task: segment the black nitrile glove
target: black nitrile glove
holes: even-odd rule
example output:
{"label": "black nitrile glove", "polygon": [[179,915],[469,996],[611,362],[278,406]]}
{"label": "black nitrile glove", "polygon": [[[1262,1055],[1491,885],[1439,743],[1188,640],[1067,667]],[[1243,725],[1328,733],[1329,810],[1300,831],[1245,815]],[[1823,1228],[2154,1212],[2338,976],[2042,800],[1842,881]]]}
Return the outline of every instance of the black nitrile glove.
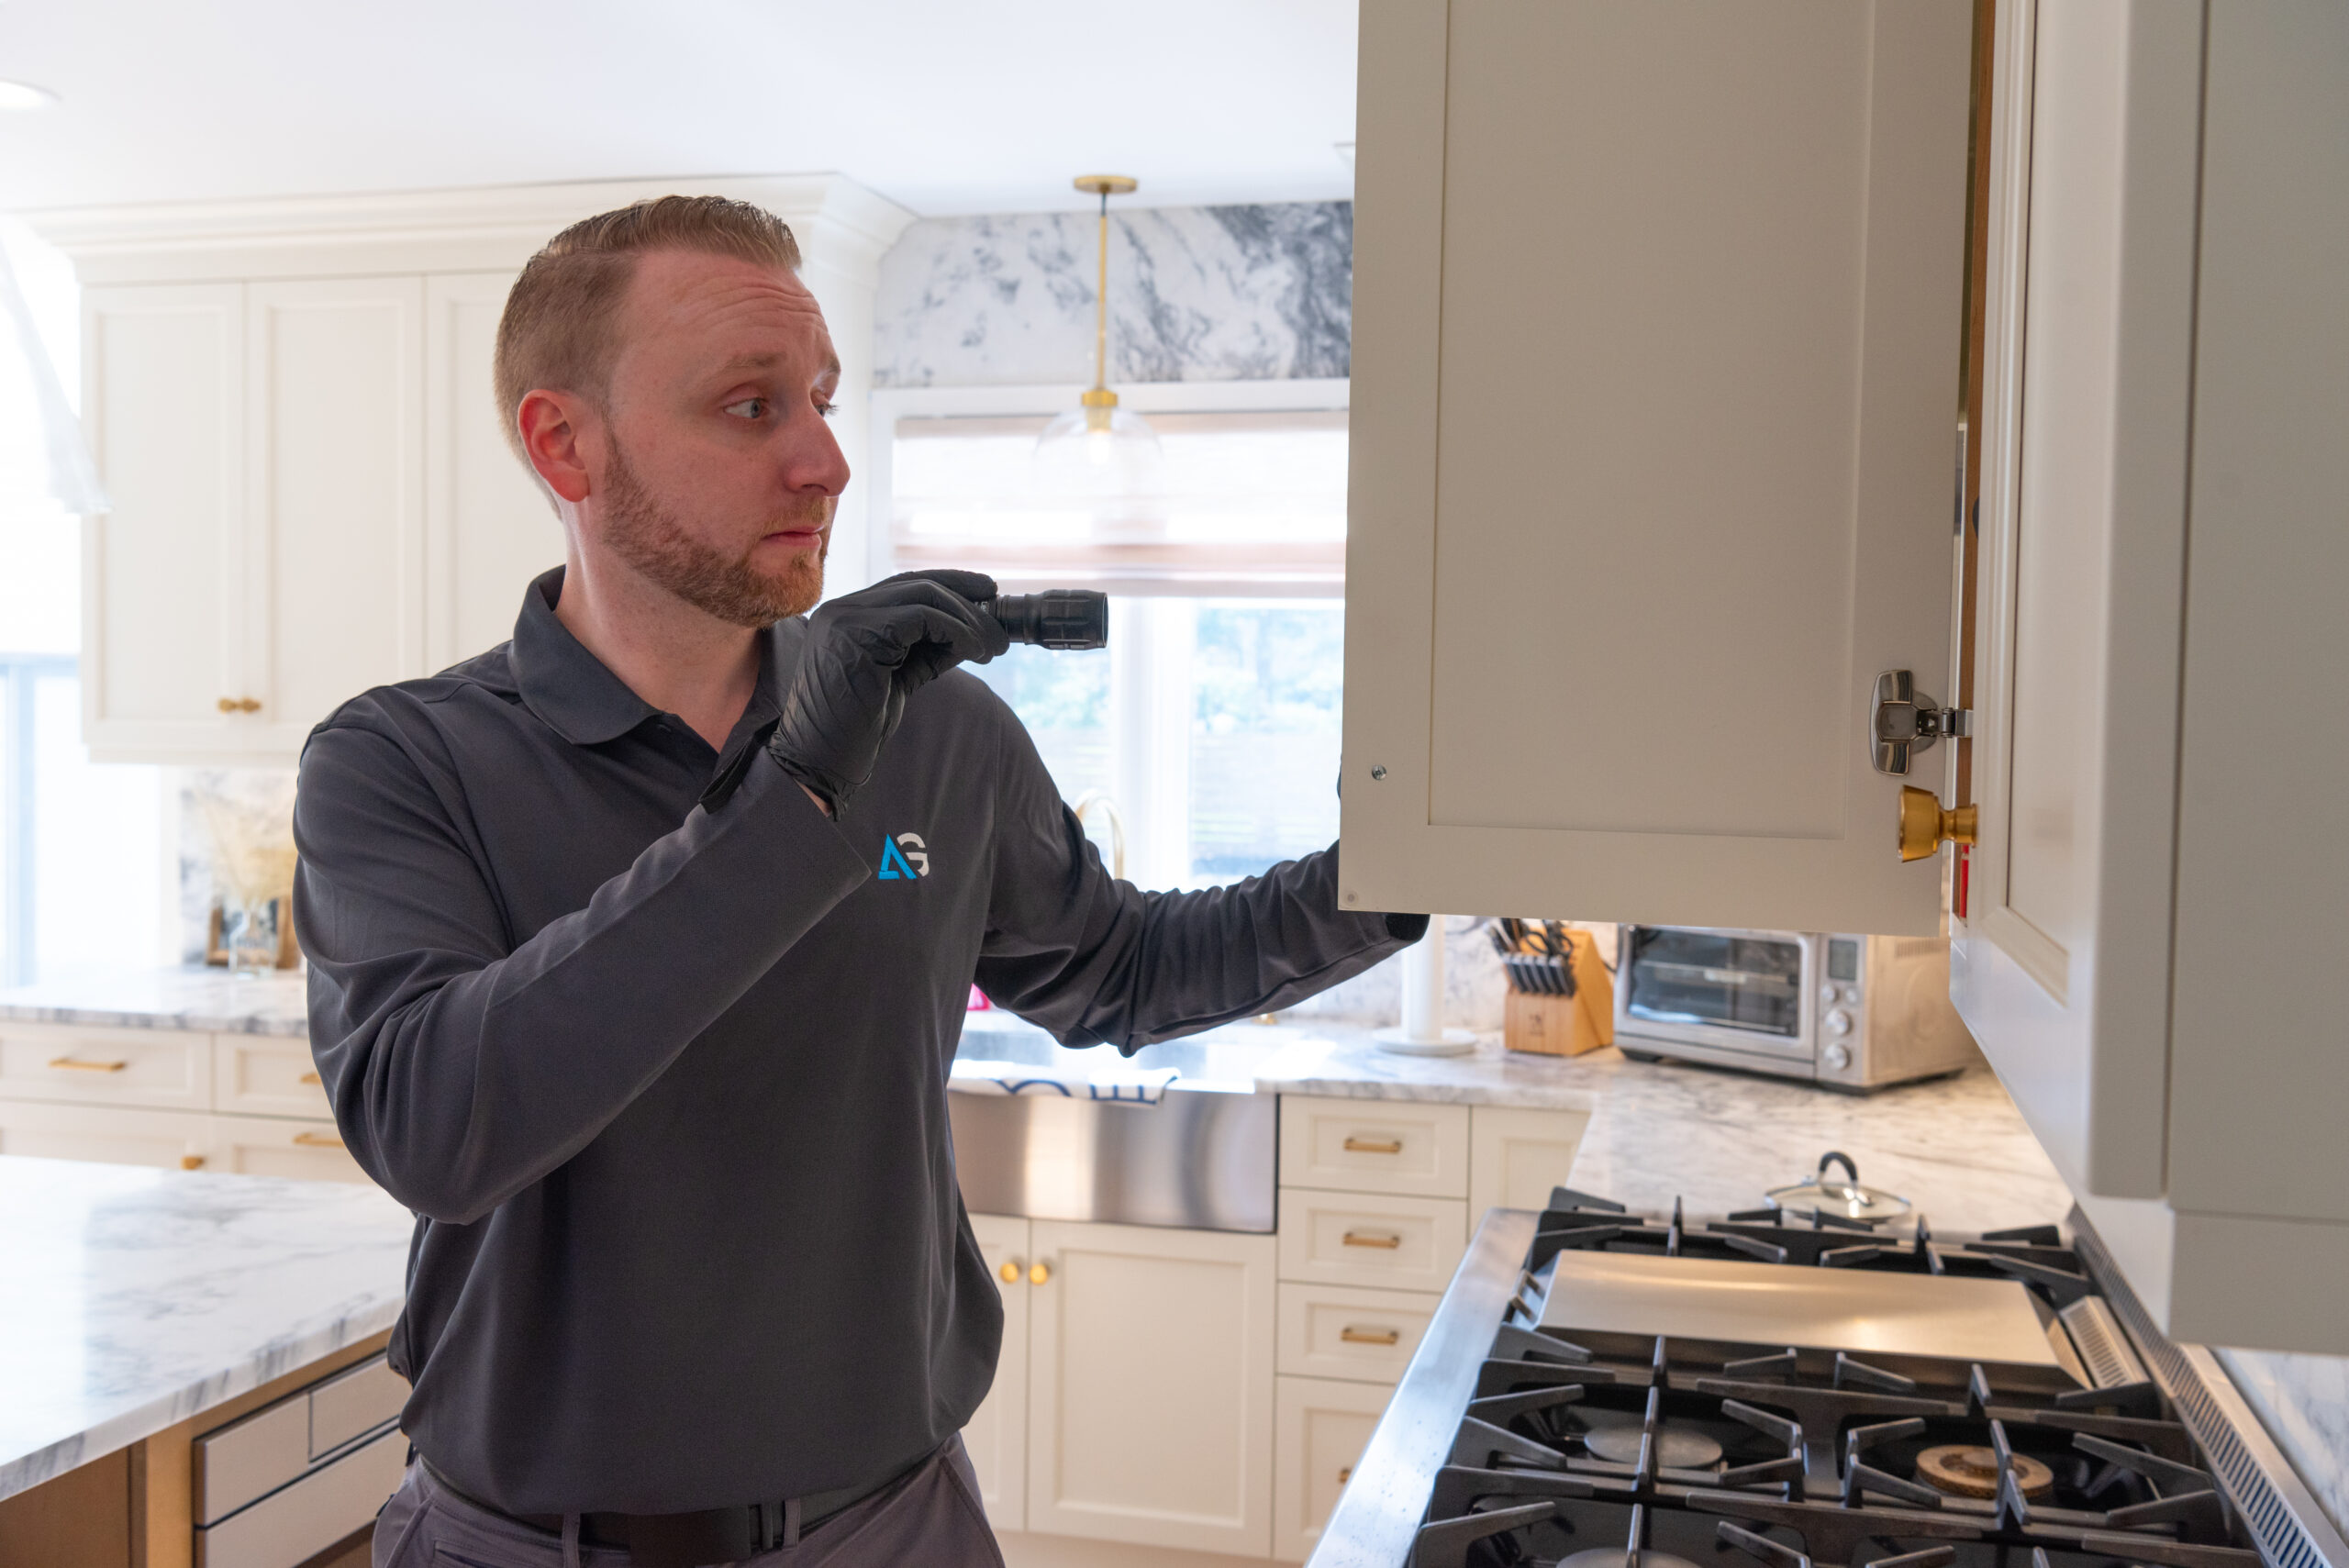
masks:
{"label": "black nitrile glove", "polygon": [[907,695],[961,662],[986,662],[1008,650],[1008,638],[996,620],[972,602],[996,597],[995,581],[980,573],[940,570],[902,573],[819,606],[811,615],[796,676],[767,749],[784,769],[837,812],[871,775],[880,750],[899,724]]}

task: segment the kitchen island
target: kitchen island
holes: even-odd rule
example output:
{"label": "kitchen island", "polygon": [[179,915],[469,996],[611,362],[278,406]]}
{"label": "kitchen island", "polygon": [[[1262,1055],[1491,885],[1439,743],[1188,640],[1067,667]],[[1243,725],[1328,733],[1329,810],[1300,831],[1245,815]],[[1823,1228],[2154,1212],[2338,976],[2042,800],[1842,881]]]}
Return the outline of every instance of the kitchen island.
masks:
{"label": "kitchen island", "polygon": [[[378,1350],[401,1306],[411,1216],[374,1188],[278,1179],[159,1172],[115,1165],[0,1155],[0,1561],[187,1562],[191,1551],[188,1444],[195,1432]],[[82,1528],[72,1543],[55,1532],[65,1523]],[[129,1499],[115,1518],[103,1505]]]}

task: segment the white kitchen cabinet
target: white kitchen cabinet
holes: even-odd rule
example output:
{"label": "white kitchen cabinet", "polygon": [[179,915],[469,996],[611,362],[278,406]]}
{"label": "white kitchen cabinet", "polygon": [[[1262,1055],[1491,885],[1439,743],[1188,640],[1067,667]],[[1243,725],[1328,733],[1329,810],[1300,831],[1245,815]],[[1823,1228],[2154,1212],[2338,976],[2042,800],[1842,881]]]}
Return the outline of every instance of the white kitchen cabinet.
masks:
{"label": "white kitchen cabinet", "polygon": [[206,1165],[211,1150],[210,1118],[201,1112],[157,1110],[139,1107],[0,1099],[0,1153],[147,1166],[167,1169],[196,1169]]}
{"label": "white kitchen cabinet", "polygon": [[83,425],[113,509],[83,524],[82,673],[84,736],[97,759],[232,754],[241,743],[243,715],[219,706],[236,700],[244,684],[245,561],[244,314],[241,284],[212,284],[93,287],[83,295]]}
{"label": "white kitchen cabinet", "polygon": [[1309,1556],[1385,1408],[1390,1390],[1353,1383],[1282,1375],[1275,1391],[1275,1537],[1272,1556],[1280,1561],[1301,1562]]}
{"label": "white kitchen cabinet", "polygon": [[371,1180],[351,1157],[334,1122],[217,1115],[211,1118],[206,1168],[226,1173],[373,1184]]}
{"label": "white kitchen cabinet", "polygon": [[423,673],[423,280],[411,276],[255,283],[247,286],[247,604],[244,699],[261,704],[250,725],[254,751],[295,755],[309,730],[348,697],[372,686]]}
{"label": "white kitchen cabinet", "polygon": [[209,1106],[212,1072],[208,1035],[171,1030],[0,1021],[0,1098],[201,1111]]}
{"label": "white kitchen cabinet", "polygon": [[1285,1095],[1280,1106],[1279,1181],[1285,1186],[1461,1198],[1468,1194],[1469,1107],[1434,1103]]}
{"label": "white kitchen cabinet", "polygon": [[1030,1221],[1024,1218],[972,1213],[969,1218],[991,1275],[996,1280],[1004,1304],[1003,1339],[994,1383],[985,1399],[963,1429],[963,1442],[978,1478],[981,1499],[991,1525],[998,1531],[1025,1529],[1028,1429],[1030,1318]]}
{"label": "white kitchen cabinet", "polygon": [[211,1037],[212,1106],[220,1112],[244,1116],[288,1117],[311,1120],[331,1120],[333,1112],[306,1039],[223,1032]]}
{"label": "white kitchen cabinet", "polygon": [[2341,727],[2309,716],[2307,684],[2349,660],[2349,541],[2338,499],[2349,487],[2349,319],[2338,282],[2349,270],[2349,12],[2172,0],[2053,5],[2000,6],[1994,80],[1974,787],[1979,823],[1953,949],[1953,991],[1962,1014],[2148,1309],[2177,1339],[2307,1351],[2349,1352],[2349,1154],[2336,1126],[2349,1089],[2334,973],[2349,937],[2349,845],[2309,809],[2349,763]]}
{"label": "white kitchen cabinet", "polygon": [[1282,1187],[1277,1199],[1280,1277],[1301,1283],[1438,1293],[1447,1287],[1465,1249],[1468,1230],[1464,1201]]}
{"label": "white kitchen cabinet", "polygon": [[[572,221],[651,195],[701,192],[755,201],[790,222],[806,260],[803,274],[842,340],[842,403],[861,420],[878,260],[913,215],[836,175],[584,183],[239,203],[67,209],[27,216],[72,259],[84,289],[84,422],[114,511],[84,530],[84,739],[98,762],[291,766],[310,727],[347,698],[373,684],[432,673],[508,638],[529,579],[562,560],[562,539],[548,503],[506,447],[489,379],[496,322],[512,277],[540,246]],[[854,536],[862,494],[851,492],[840,523]]]}
{"label": "white kitchen cabinet", "polygon": [[1277,1370],[1283,1374],[1377,1384],[1390,1390],[1397,1384],[1442,1299],[1441,1293],[1374,1289],[1283,1280],[1278,1288]]}
{"label": "white kitchen cabinet", "polygon": [[1497,1207],[1542,1210],[1555,1187],[1569,1184],[1574,1162],[1590,1118],[1582,1110],[1478,1106],[1472,1107],[1472,1138],[1469,1179],[1468,1222],[1472,1232],[1488,1208]]}
{"label": "white kitchen cabinet", "polygon": [[426,639],[429,667],[440,670],[509,639],[529,582],[564,559],[564,538],[550,502],[511,451],[494,395],[493,366],[496,328],[514,273],[491,272],[433,275],[426,279],[425,479],[428,580]]}
{"label": "white kitchen cabinet", "polygon": [[1872,769],[1871,693],[1880,672],[1903,668],[1946,698],[1963,314],[1971,11],[1968,0],[1627,6],[1606,0],[1366,0],[1362,9],[1353,313],[1341,901],[1367,910],[1497,909],[1587,918],[1933,935],[1941,929],[1940,866],[1894,855],[1899,781]]}
{"label": "white kitchen cabinet", "polygon": [[1271,1546],[1275,1240],[1269,1236],[1037,1220],[1031,1223],[1032,1268],[1045,1271],[1030,1296],[1028,1530],[1262,1557]]}

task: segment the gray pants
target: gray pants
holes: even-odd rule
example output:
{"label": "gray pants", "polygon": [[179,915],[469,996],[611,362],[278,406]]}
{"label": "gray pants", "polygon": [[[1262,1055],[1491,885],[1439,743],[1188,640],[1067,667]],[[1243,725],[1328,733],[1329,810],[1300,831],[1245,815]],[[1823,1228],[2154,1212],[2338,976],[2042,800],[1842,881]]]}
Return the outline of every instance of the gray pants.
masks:
{"label": "gray pants", "polygon": [[[920,1562],[927,1568],[1005,1568],[979,1499],[976,1477],[958,1437],[901,1480],[822,1520],[795,1547],[761,1554],[748,1562],[759,1568],[856,1568]],[[373,1568],[629,1568],[632,1559],[627,1551],[594,1546],[565,1547],[562,1538],[484,1509],[440,1485],[420,1464],[413,1464],[377,1519],[373,1543]]]}

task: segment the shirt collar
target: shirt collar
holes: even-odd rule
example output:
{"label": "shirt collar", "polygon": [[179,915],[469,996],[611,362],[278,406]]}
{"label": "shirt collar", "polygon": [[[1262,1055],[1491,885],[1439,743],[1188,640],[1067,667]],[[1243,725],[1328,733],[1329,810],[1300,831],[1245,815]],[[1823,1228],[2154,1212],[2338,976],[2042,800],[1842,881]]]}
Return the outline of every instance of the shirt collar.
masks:
{"label": "shirt collar", "polygon": [[[527,589],[509,654],[517,685],[526,706],[566,740],[576,745],[596,745],[614,740],[659,714],[576,639],[554,614],[565,574],[560,565],[537,577]],[[796,620],[763,629],[762,667],[758,686],[728,752],[780,713],[780,695],[796,666],[802,623]]]}

